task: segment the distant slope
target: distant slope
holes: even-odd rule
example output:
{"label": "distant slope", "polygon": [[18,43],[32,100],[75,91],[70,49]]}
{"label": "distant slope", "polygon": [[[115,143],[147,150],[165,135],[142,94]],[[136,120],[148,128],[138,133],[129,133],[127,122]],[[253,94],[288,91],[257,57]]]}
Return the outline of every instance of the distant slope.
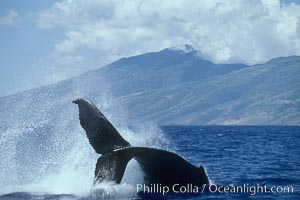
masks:
{"label": "distant slope", "polygon": [[127,58],[123,58],[107,66],[55,84],[27,91],[6,97],[0,98],[0,130],[3,131],[16,126],[20,127],[37,126],[43,124],[58,129],[54,124],[59,120],[65,122],[59,126],[73,127],[77,120],[77,111],[71,103],[71,99],[84,96],[96,102],[112,120],[118,123],[123,120],[131,124],[142,122],[154,122],[161,125],[173,124],[190,125],[213,124],[233,124],[244,125],[248,124],[287,125],[300,125],[299,105],[300,97],[300,84],[299,80],[300,68],[300,57],[294,56],[274,59],[262,65],[249,66],[241,64],[216,64],[198,57],[199,53],[190,46],[186,45],[183,49],[168,48],[158,52],[144,54]]}
{"label": "distant slope", "polygon": [[131,111],[131,115],[136,115],[132,118],[137,118],[147,120],[153,120],[163,124],[240,124],[270,124],[274,125],[291,124],[299,125],[300,119],[299,107],[300,95],[299,74],[300,58],[291,58],[281,64],[273,63],[241,69],[230,73],[175,85],[161,89],[148,91],[131,96],[125,96],[118,100],[122,105],[126,105],[126,108]]}

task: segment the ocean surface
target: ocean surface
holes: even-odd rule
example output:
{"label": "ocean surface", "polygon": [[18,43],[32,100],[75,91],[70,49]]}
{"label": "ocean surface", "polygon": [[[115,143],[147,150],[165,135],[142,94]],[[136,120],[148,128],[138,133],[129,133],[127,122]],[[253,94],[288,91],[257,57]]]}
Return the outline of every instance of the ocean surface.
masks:
{"label": "ocean surface", "polygon": [[[203,165],[209,177],[210,181],[215,187],[207,187],[202,192],[189,194],[183,192],[179,195],[154,195],[136,194],[133,183],[141,180],[141,173],[136,163],[129,163],[129,166],[125,173],[125,181],[120,185],[110,185],[107,183],[104,187],[100,187],[103,195],[98,195],[92,187],[89,193],[83,194],[63,192],[55,192],[60,190],[53,189],[53,192],[44,191],[35,185],[31,192],[30,184],[25,187],[17,187],[8,185],[12,181],[7,180],[6,190],[0,189],[0,199],[9,199],[13,200],[22,199],[33,199],[38,200],[47,199],[80,199],[84,200],[93,199],[140,199],[141,197],[151,199],[157,198],[166,199],[273,199],[283,199],[300,200],[300,127],[292,126],[170,126],[166,127],[161,127],[162,133],[168,145],[160,147],[174,151],[196,166]],[[234,188],[239,186],[245,188],[239,192],[234,192]],[[255,189],[260,186],[267,188],[266,191]],[[231,191],[223,192],[226,185]],[[6,180],[1,179],[2,185]]]}

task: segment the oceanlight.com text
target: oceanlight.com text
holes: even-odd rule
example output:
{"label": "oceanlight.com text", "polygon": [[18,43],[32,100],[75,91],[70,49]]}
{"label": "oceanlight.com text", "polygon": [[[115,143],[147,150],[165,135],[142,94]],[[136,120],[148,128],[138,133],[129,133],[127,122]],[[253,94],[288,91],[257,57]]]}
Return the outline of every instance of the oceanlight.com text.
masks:
{"label": "oceanlight.com text", "polygon": [[244,193],[245,194],[249,194],[252,196],[259,194],[278,193],[292,193],[295,191],[294,190],[293,186],[270,186],[257,184],[255,185],[244,184],[239,186],[240,185],[225,185],[227,186],[215,185],[213,184],[208,186],[208,189],[210,193],[221,193],[236,194],[240,194]]}

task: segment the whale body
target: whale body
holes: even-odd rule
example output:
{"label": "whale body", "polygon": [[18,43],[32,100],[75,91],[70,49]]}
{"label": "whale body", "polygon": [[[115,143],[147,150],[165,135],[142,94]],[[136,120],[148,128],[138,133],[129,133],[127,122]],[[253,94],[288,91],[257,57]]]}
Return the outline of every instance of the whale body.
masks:
{"label": "whale body", "polygon": [[73,100],[73,103],[77,104],[79,108],[79,114],[80,124],[86,132],[89,142],[98,154],[101,154],[97,161],[95,172],[94,184],[95,184],[107,181],[112,181],[119,184],[122,180],[127,164],[131,159],[135,159],[139,164],[144,173],[144,184],[160,184],[171,187],[175,184],[183,185],[190,184],[201,186],[205,184],[209,184],[209,180],[204,168],[202,166],[198,167],[191,164],[179,155],[173,152],[160,149],[144,147],[132,147],[129,142],[124,139],[98,108],[97,108],[95,104],[88,100],[82,98]]}

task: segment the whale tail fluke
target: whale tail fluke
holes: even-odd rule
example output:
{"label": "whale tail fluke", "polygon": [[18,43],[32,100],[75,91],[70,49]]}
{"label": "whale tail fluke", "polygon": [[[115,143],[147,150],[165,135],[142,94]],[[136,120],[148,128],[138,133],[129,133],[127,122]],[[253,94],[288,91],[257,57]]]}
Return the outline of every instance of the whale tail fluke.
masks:
{"label": "whale tail fluke", "polygon": [[96,106],[96,105],[89,101],[81,98],[73,100],[73,103],[77,104],[79,108],[79,115],[80,123],[83,128],[86,132],[89,142],[98,154],[103,154],[108,153],[114,150],[122,148],[129,147],[130,145],[119,133],[113,126],[109,121]]}
{"label": "whale tail fluke", "polygon": [[95,171],[95,175],[94,184],[95,184],[107,181],[111,181],[116,183],[120,183],[124,174],[127,165],[130,160],[131,160],[132,156],[126,152],[121,151],[117,151],[115,152],[111,152],[103,155],[98,158]]}
{"label": "whale tail fluke", "polygon": [[185,184],[192,183],[198,185],[208,184],[209,181],[204,168],[201,165],[199,168],[191,164],[177,154],[169,151],[159,149],[144,147],[130,147],[130,145],[118,132],[96,106],[96,105],[89,101],[84,99],[77,99],[72,101],[79,106],[79,114],[80,124],[86,132],[86,134],[90,143],[97,153],[102,154],[98,159],[96,166],[94,184],[109,181],[120,183],[124,174],[127,164],[131,159],[135,159],[139,164],[144,174],[144,179],[146,184],[158,183],[169,186],[176,184],[187,185]]}

